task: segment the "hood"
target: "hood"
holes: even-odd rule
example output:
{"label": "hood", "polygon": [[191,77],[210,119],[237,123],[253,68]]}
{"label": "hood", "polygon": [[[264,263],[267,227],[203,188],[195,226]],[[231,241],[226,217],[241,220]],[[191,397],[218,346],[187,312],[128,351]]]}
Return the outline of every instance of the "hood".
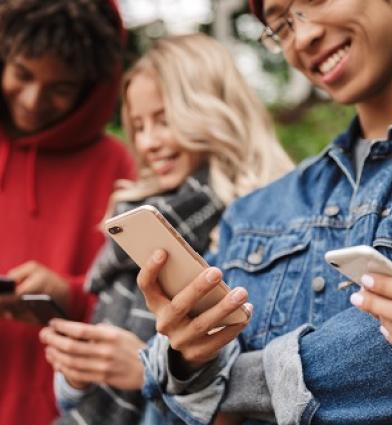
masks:
{"label": "hood", "polygon": [[[36,199],[36,158],[39,151],[61,152],[76,150],[99,141],[105,130],[106,125],[113,113],[118,99],[121,80],[122,68],[119,63],[115,68],[111,80],[99,83],[92,87],[81,102],[71,114],[57,124],[43,131],[29,135],[16,138],[12,141],[6,136],[4,129],[0,127],[0,133],[4,142],[0,143],[0,190],[2,190],[8,162],[11,156],[11,144],[15,144],[20,148],[29,150],[28,166],[26,170],[26,181],[28,185],[29,210],[35,214],[38,210]],[[119,37],[124,45],[126,36],[115,0],[107,0],[118,16]]]}
{"label": "hood", "polygon": [[[99,83],[92,87],[81,102],[71,114],[57,124],[43,131],[26,136],[18,137],[15,141],[19,147],[31,147],[39,150],[54,151],[67,151],[79,148],[88,145],[97,141],[104,131],[106,125],[113,113],[118,99],[122,71],[120,63],[114,71],[111,79],[103,83]],[[124,44],[125,42],[125,34],[119,12],[114,0],[108,0],[108,2],[116,13],[118,17],[119,29],[119,36]]]}

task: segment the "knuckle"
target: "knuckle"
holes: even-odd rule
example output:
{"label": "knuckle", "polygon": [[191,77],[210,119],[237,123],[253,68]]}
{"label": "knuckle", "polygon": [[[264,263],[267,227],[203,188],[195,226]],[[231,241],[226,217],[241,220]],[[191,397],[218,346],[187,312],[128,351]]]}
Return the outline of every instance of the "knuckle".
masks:
{"label": "knuckle", "polygon": [[65,339],[63,346],[63,350],[67,352],[70,352],[74,351],[75,347],[75,344],[73,340],[67,339],[66,341]]}
{"label": "knuckle", "polygon": [[100,352],[101,356],[104,360],[112,360],[113,358],[114,352],[112,348],[113,347],[103,347]]}
{"label": "knuckle", "polygon": [[175,316],[179,316],[182,317],[186,314],[187,310],[185,305],[182,301],[177,298],[175,298],[171,301],[170,306],[172,312]]}
{"label": "knuckle", "polygon": [[104,380],[108,377],[111,371],[111,367],[110,363],[106,362],[105,362],[100,365],[98,371],[99,369],[99,374],[101,375]]}
{"label": "knuckle", "polygon": [[198,334],[201,334],[206,333],[207,329],[208,328],[205,320],[199,316],[198,316],[191,322],[192,330]]}
{"label": "knuckle", "polygon": [[374,313],[376,313],[377,308],[377,304],[372,294],[366,294],[364,295],[363,296],[363,301],[362,306],[365,310],[370,311]]}
{"label": "knuckle", "polygon": [[181,352],[184,356],[184,347],[185,349],[183,342],[179,339],[174,337],[170,339],[170,346],[171,346],[173,350]]}
{"label": "knuckle", "polygon": [[164,335],[168,336],[169,330],[168,322],[161,319],[160,319],[156,321],[156,331],[161,334]]}
{"label": "knuckle", "polygon": [[144,277],[143,273],[140,271],[137,276],[137,279],[136,279],[138,287],[142,290],[145,289],[146,285],[146,279]]}

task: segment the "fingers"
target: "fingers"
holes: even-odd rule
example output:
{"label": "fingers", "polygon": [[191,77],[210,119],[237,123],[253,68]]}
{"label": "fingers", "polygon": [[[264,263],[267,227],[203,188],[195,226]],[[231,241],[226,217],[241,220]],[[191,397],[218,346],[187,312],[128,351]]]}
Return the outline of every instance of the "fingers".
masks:
{"label": "fingers", "polygon": [[37,262],[33,261],[29,261],[27,262],[22,264],[8,271],[8,276],[18,282],[19,282],[25,279],[34,272],[41,267]]}
{"label": "fingers", "polygon": [[167,259],[167,253],[163,250],[156,250],[139,272],[137,279],[138,286],[145,296],[147,306],[152,312],[156,314],[158,310],[169,303],[170,301],[161,288],[158,281],[158,276]]}
{"label": "fingers", "polygon": [[64,335],[74,339],[90,341],[90,340],[97,341],[112,341],[116,339],[117,334],[116,327],[108,325],[104,326],[100,326],[92,324],[83,323],[60,319],[53,319],[50,323],[51,326],[56,332]]}
{"label": "fingers", "polygon": [[[218,332],[207,335],[210,331],[220,327],[224,318],[237,309],[247,300],[247,291],[243,288],[236,288],[217,304],[211,308],[188,322],[187,326],[181,328],[177,328],[176,331],[171,333],[170,341],[172,348],[183,353],[186,358],[191,357],[195,362],[194,358],[199,356],[192,352],[195,342],[201,339],[206,345],[201,347],[202,357],[210,357],[206,354],[212,349],[214,353],[219,349],[233,338],[237,336],[240,331],[247,325],[248,321],[237,325],[228,326]],[[190,354],[187,349],[192,346]],[[223,339],[225,335],[230,339]],[[187,350],[188,354],[184,354]]]}
{"label": "fingers", "polygon": [[377,317],[381,316],[386,318],[388,320],[392,320],[392,300],[379,295],[364,289],[358,292],[351,295],[350,300],[353,305]]}
{"label": "fingers", "polygon": [[19,296],[27,294],[37,293],[42,292],[43,288],[42,281],[41,277],[39,273],[35,274],[33,274],[27,277],[23,282],[16,286],[16,288],[15,293]]}
{"label": "fingers", "polygon": [[89,374],[90,378],[91,380],[91,374],[93,373],[97,376],[92,380],[96,380],[99,375],[101,380],[105,376],[111,373],[111,362],[104,361],[99,358],[95,358],[79,356],[70,355],[52,347],[47,347],[47,356],[51,359],[51,363],[60,367],[64,367],[68,370],[73,370],[84,373]]}
{"label": "fingers", "polygon": [[392,277],[380,274],[371,274],[362,276],[361,281],[362,285],[369,291],[373,292],[379,295],[383,296],[392,300]]}
{"label": "fingers", "polygon": [[221,280],[222,274],[219,269],[212,267],[205,270],[176,295],[171,302],[166,304],[164,308],[161,309],[162,314],[157,316],[157,331],[163,334],[167,334],[173,326],[176,327],[179,322],[186,318],[189,313],[200,299],[209,292],[216,287]]}
{"label": "fingers", "polygon": [[[78,384],[76,385],[70,384],[78,388],[82,388],[94,382],[102,382],[102,376],[97,376],[98,374],[94,372],[83,370],[76,369],[74,366],[68,366],[72,363],[67,360],[67,356],[52,348],[48,348],[46,351],[46,358],[48,362],[52,365],[54,369],[62,373],[70,383],[74,382]],[[86,385],[79,385],[83,383]]]}
{"label": "fingers", "polygon": [[[209,331],[221,325],[225,317],[226,317],[237,309],[247,301],[248,295],[247,291],[243,288],[239,287],[232,290],[226,297],[213,307],[201,314],[191,321],[187,331],[195,335],[200,335],[205,334]],[[239,324],[244,327],[249,321]]]}
{"label": "fingers", "polygon": [[191,342],[188,341],[183,344],[171,341],[170,344],[173,349],[181,352],[183,358],[192,368],[197,369],[216,357],[221,348],[226,345],[238,336],[246,325],[245,323],[240,325],[235,325],[226,327],[219,331],[211,335],[206,335]]}
{"label": "fingers", "polygon": [[59,334],[49,327],[43,329],[40,333],[40,338],[43,343],[47,345],[56,349],[56,350],[76,356],[84,356],[89,357],[98,355],[98,350],[95,344],[92,344],[87,341],[83,341],[75,339],[70,338],[66,336]]}
{"label": "fingers", "polygon": [[381,318],[381,323],[380,330],[383,335],[388,342],[392,344],[392,320],[388,320],[384,318]]}

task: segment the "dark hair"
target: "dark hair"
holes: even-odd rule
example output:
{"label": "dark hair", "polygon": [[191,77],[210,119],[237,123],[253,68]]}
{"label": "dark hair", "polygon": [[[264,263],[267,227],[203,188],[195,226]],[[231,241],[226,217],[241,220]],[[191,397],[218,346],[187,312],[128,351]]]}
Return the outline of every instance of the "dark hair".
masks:
{"label": "dark hair", "polygon": [[51,52],[90,81],[99,80],[110,76],[116,63],[121,59],[122,51],[120,30],[121,23],[119,17],[108,0],[1,0],[0,5],[0,57],[3,62],[19,54],[31,57],[38,57]]}
{"label": "dark hair", "polygon": [[251,10],[259,19],[261,21],[264,23],[263,5],[263,1],[261,0],[248,0],[249,5]]}

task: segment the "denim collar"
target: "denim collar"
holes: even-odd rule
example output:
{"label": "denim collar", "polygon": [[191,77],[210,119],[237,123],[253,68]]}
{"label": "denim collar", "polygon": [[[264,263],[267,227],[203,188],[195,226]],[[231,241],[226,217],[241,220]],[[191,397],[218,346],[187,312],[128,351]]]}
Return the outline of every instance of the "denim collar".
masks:
{"label": "denim collar", "polygon": [[[359,118],[356,116],[352,121],[349,126],[348,130],[337,137],[328,150],[337,150],[345,152],[347,154],[351,154],[353,150],[356,143],[361,136],[361,127],[359,122]],[[392,123],[388,129],[387,135],[387,139],[375,139],[370,152],[369,157],[374,158],[372,159],[385,157],[392,156]]]}

